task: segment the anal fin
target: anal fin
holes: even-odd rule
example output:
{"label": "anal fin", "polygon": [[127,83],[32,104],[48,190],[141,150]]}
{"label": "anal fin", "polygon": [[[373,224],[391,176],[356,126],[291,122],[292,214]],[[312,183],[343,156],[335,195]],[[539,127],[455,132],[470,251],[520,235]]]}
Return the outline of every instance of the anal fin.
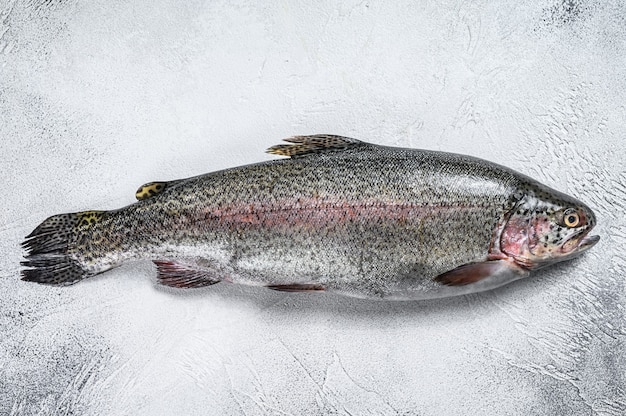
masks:
{"label": "anal fin", "polygon": [[435,277],[434,281],[449,286],[463,286],[478,282],[488,278],[497,279],[503,284],[507,282],[528,276],[529,272],[510,261],[506,260],[492,260],[483,262],[465,264]]}
{"label": "anal fin", "polygon": [[273,290],[287,292],[302,292],[319,291],[323,291],[326,289],[322,285],[316,284],[284,284],[282,285],[268,285],[267,287]]}
{"label": "anal fin", "polygon": [[212,273],[207,271],[195,269],[188,265],[172,261],[153,261],[157,267],[158,278],[160,283],[167,286],[179,288],[197,288],[212,285],[221,281]]}

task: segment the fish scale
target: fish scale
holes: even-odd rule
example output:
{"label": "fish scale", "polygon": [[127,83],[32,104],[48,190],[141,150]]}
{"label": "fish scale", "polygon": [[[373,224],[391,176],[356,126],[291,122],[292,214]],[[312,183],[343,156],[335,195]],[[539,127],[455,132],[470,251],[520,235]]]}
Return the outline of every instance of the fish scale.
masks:
{"label": "fish scale", "polygon": [[[598,241],[586,236],[596,219],[590,209],[578,201],[503,166],[472,157],[450,153],[379,146],[340,136],[319,135],[288,138],[290,144],[273,146],[267,152],[290,157],[244,166],[170,182],[150,182],[137,191],[138,202],[124,208],[89,216],[89,222],[59,221],[56,215],[43,222],[24,242],[28,252],[22,278],[42,283],[69,284],[118,266],[128,260],[149,259],[157,262],[160,283],[178,287],[199,287],[223,281],[263,286],[286,291],[331,291],[357,297],[393,299],[420,299],[456,295],[490,289],[528,275],[528,271],[580,253]],[[542,260],[527,250],[533,245],[521,236],[535,235],[525,230],[544,216],[556,217],[561,207],[579,210],[587,221],[574,250]],[[66,242],[52,252],[41,248],[49,246],[51,226]],[[60,283],[57,271],[71,268]],[[516,235],[507,225],[515,224]]]}

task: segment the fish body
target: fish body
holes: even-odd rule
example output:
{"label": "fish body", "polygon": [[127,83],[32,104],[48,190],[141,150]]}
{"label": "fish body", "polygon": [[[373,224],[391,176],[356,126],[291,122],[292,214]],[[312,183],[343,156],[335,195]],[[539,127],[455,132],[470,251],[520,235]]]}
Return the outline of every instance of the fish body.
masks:
{"label": "fish body", "polygon": [[464,294],[490,289],[529,275],[531,270],[576,256],[596,243],[599,238],[587,236],[595,223],[593,211],[579,201],[512,170],[484,160],[458,154],[381,146],[337,136],[320,135],[289,138],[290,144],[274,146],[268,151],[290,158],[237,167],[182,180],[145,184],[137,193],[138,202],[114,211],[93,211],[49,217],[23,243],[28,252],[22,279],[41,283],[70,284],[133,260],[150,259],[156,263],[160,282],[175,287],[201,287],[222,281],[261,286],[287,291],[331,291],[355,297],[394,299],[424,299]]}

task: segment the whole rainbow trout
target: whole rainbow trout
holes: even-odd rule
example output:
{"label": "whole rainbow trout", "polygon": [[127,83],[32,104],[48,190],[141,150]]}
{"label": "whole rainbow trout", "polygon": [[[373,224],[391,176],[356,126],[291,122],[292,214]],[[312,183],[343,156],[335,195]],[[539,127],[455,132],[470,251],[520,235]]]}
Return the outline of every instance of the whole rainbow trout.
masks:
{"label": "whole rainbow trout", "polygon": [[23,280],[66,286],[133,260],[150,259],[156,264],[160,283],[175,287],[201,287],[224,281],[287,291],[330,291],[354,297],[393,299],[423,299],[457,295],[488,290],[528,276],[530,271],[577,256],[597,243],[600,236],[588,236],[597,221],[591,209],[579,201],[512,170],[481,159],[450,153],[380,146],[336,135],[293,136],[284,144],[271,147],[267,152],[289,158],[232,168],[182,180],[147,183],[136,192],[138,202],[121,209],[53,215],[38,226],[22,243],[28,252],[22,273]]}

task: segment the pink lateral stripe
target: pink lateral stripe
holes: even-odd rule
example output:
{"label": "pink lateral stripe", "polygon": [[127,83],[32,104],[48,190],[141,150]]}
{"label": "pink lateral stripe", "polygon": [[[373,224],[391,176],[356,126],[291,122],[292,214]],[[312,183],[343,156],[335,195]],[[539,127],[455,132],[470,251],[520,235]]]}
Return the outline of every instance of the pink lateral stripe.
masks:
{"label": "pink lateral stripe", "polygon": [[271,228],[289,226],[317,227],[331,223],[336,225],[359,221],[393,220],[398,221],[404,221],[427,218],[439,215],[446,211],[465,209],[483,209],[477,205],[438,205],[432,204],[422,205],[403,202],[367,201],[334,201],[318,198],[305,198],[301,197],[296,200],[288,199],[265,204],[261,203],[249,204],[242,206],[231,206],[218,209],[209,209],[203,219],[212,223],[226,225],[244,224]]}

